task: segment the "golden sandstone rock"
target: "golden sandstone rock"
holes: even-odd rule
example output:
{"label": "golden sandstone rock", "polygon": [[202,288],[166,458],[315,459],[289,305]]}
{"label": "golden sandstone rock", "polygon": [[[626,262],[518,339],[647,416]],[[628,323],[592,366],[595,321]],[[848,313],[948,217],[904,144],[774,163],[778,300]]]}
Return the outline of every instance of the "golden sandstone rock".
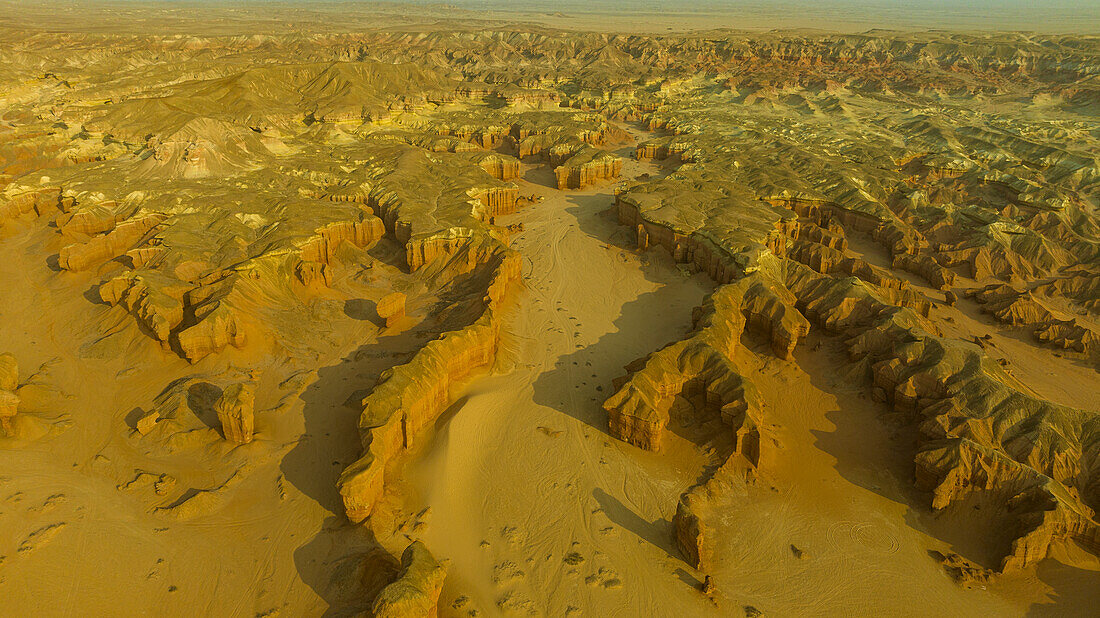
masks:
{"label": "golden sandstone rock", "polygon": [[402,570],[397,580],[385,587],[377,596],[372,606],[372,615],[376,618],[434,618],[437,614],[438,599],[446,576],[446,568],[438,563],[421,541],[414,541],[405,550],[401,558]]}
{"label": "golden sandstone rock", "polygon": [[143,416],[136,423],[135,428],[142,436],[147,435],[155,429],[157,423],[160,418],[159,412],[155,411]]}
{"label": "golden sandstone rock", "polygon": [[13,355],[9,353],[2,353],[0,356],[0,390],[14,391],[18,388],[19,382],[19,373],[17,361]]}
{"label": "golden sandstone rock", "polygon": [[9,390],[0,390],[0,426],[6,436],[14,436],[14,431],[13,420],[18,412],[18,408],[20,401],[19,397],[13,392]]}
{"label": "golden sandstone rock", "polygon": [[58,260],[61,267],[67,270],[79,271],[121,255],[142,239],[147,233],[164,220],[163,216],[157,213],[134,218],[119,224],[112,231],[93,237],[86,242],[69,245],[61,249]]}
{"label": "golden sandstone rock", "polygon": [[224,436],[227,441],[243,444],[251,442],[253,438],[254,426],[254,405],[256,385],[250,382],[239,382],[226,387],[214,406],[221,424]]}
{"label": "golden sandstone rock", "polygon": [[[383,372],[377,385],[364,400],[359,426],[364,449],[363,456],[342,472],[338,485],[348,518],[355,523],[367,518],[382,495],[386,462],[393,456],[409,447],[418,434],[435,420],[452,401],[452,389],[470,376],[491,366],[495,359],[500,329],[499,305],[519,277],[521,264],[518,254],[498,244],[496,251],[485,256],[483,264],[477,267],[488,280],[482,313],[476,321],[461,330],[447,332],[421,349],[410,362]],[[451,261],[461,261],[463,256],[459,253]]]}
{"label": "golden sandstone rock", "polygon": [[245,335],[233,311],[218,301],[196,310],[197,324],[179,332],[178,337],[179,346],[186,358],[193,363],[209,355],[220,351],[227,346],[242,347],[245,342]]}
{"label": "golden sandstone rock", "polygon": [[558,189],[582,189],[603,180],[612,180],[619,177],[623,164],[621,158],[613,154],[589,148],[569,158],[554,170]]}
{"label": "golden sandstone rock", "polygon": [[18,374],[18,365],[14,356],[9,353],[2,353],[0,357],[0,427],[5,435],[10,436],[14,435],[13,419],[17,415],[20,400],[14,391],[19,387]]}
{"label": "golden sandstone rock", "polygon": [[404,293],[395,292],[386,296],[379,300],[376,306],[377,313],[385,322],[387,328],[391,328],[405,318],[405,305],[406,297]]}
{"label": "golden sandstone rock", "polygon": [[[871,32],[852,37],[816,33],[578,34],[522,27],[419,31],[403,17],[401,28],[305,35],[134,37],[8,29],[10,70],[0,70],[6,108],[0,127],[0,236],[15,269],[24,258],[64,270],[47,286],[38,285],[39,268],[14,278],[12,299],[99,297],[114,308],[86,306],[65,316],[87,340],[33,335],[66,353],[60,375],[68,378],[84,368],[126,386],[171,381],[124,450],[113,439],[101,454],[70,440],[96,476],[168,459],[178,469],[201,468],[179,487],[203,488],[178,511],[203,514],[221,506],[223,490],[274,458],[258,443],[242,468],[235,453],[190,464],[196,441],[210,437],[190,402],[214,404],[229,442],[251,441],[257,384],[233,384],[210,403],[231,362],[254,353],[279,373],[280,408],[304,404],[308,428],[314,428],[316,399],[329,397],[331,365],[362,344],[351,335],[375,330],[333,310],[346,298],[375,298],[379,290],[415,290],[430,312],[417,332],[351,357],[408,359],[381,374],[357,411],[361,456],[341,473],[338,488],[350,521],[370,517],[396,474],[394,462],[432,427],[470,379],[494,367],[507,325],[502,300],[520,278],[521,257],[504,244],[521,221],[497,229],[494,219],[534,200],[519,198],[523,167],[549,165],[558,189],[580,189],[621,176],[626,132],[661,131],[634,147],[635,171],[615,189],[614,212],[642,251],[657,250],[716,283],[684,338],[629,364],[604,404],[612,436],[651,451],[667,444],[672,416],[688,415],[715,446],[705,475],[682,492],[669,530],[681,554],[696,569],[722,567],[720,538],[730,530],[728,500],[745,483],[795,466],[752,382],[776,377],[740,374],[745,338],[765,341],[771,371],[813,352],[798,347],[811,330],[847,356],[844,374],[863,383],[912,456],[913,476],[944,528],[959,514],[985,536],[997,571],[1031,568],[1061,547],[1096,555],[1100,546],[1100,431],[1096,411],[1044,401],[981,349],[997,350],[966,315],[971,303],[933,312],[924,281],[952,307],[967,290],[986,313],[1069,356],[1096,356],[1100,285],[1096,218],[1095,41],[1074,35]],[[403,575],[374,602],[376,616],[434,614],[444,574],[422,544],[406,549]],[[22,395],[38,412],[39,393],[19,391],[14,359],[0,355],[0,426],[10,435]],[[941,562],[963,580],[983,581],[988,573],[952,553]],[[377,312],[392,328],[405,312],[403,295],[380,300]],[[16,335],[52,325],[19,318],[4,333]],[[77,424],[112,418],[92,400]],[[596,190],[573,206],[585,217],[590,204],[610,196]],[[418,350],[397,347],[421,335],[435,338]],[[289,443],[292,423],[280,423],[276,442]],[[285,483],[296,484],[294,457],[287,457]],[[162,475],[155,492],[169,496],[175,489]],[[530,232],[557,221],[528,219]]]}

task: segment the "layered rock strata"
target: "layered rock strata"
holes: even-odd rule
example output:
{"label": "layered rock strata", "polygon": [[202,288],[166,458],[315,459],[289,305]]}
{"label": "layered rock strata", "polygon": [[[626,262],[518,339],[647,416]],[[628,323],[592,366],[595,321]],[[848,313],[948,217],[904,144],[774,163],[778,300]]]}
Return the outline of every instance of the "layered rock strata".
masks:
{"label": "layered rock strata", "polygon": [[239,444],[245,444],[252,441],[254,432],[254,409],[256,384],[249,382],[239,382],[230,385],[224,389],[214,407],[221,425],[224,436],[227,441]]}
{"label": "layered rock strata", "polygon": [[[501,305],[508,291],[519,279],[521,264],[519,255],[498,244],[494,251],[478,258],[478,269],[488,278],[480,316],[467,327],[445,333],[427,344],[407,363],[388,370],[382,374],[377,385],[364,399],[359,425],[364,451],[364,455],[341,474],[338,484],[348,518],[355,523],[368,518],[383,493],[385,472],[388,461],[411,446],[416,437],[438,417],[454,399],[456,388],[474,374],[488,370],[495,360],[499,338]],[[462,253],[452,256],[451,261],[462,261]]]}

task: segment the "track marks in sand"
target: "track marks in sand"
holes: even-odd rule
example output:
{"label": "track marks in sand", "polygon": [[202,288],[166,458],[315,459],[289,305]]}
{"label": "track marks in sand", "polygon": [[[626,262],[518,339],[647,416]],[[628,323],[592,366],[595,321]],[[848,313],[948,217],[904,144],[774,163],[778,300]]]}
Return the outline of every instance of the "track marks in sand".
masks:
{"label": "track marks in sand", "polygon": [[21,554],[33,551],[42,547],[49,543],[68,525],[65,521],[44,526],[33,531],[27,535],[19,546],[18,551]]}

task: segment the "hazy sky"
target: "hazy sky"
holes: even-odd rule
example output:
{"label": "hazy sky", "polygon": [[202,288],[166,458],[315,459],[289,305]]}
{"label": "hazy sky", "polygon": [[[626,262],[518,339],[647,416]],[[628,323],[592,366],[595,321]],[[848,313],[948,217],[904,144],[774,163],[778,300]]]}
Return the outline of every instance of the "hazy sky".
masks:
{"label": "hazy sky", "polygon": [[[447,4],[473,10],[558,12],[579,14],[604,13],[668,14],[703,13],[726,16],[743,16],[747,19],[773,19],[780,23],[792,21],[803,27],[817,23],[842,22],[881,27],[1035,29],[1057,24],[1059,29],[1100,32],[1100,0],[719,0],[442,0]],[[440,0],[411,0],[418,4],[440,4]]]}
{"label": "hazy sky", "polygon": [[72,9],[83,4],[121,4],[152,9],[169,6],[175,9],[189,8],[200,13],[213,7],[232,11],[234,6],[293,5],[290,10],[314,13],[334,8],[349,18],[337,23],[325,20],[332,27],[355,21],[350,18],[379,12],[379,4],[413,17],[423,8],[422,16],[428,20],[448,17],[458,19],[471,18],[540,23],[570,29],[605,29],[615,31],[661,31],[715,28],[753,29],[808,28],[856,32],[873,29],[1024,30],[1038,32],[1070,32],[1100,35],[1100,0],[389,0],[81,0],[0,0],[0,6],[15,10],[14,18],[27,9],[45,10],[46,5]]}

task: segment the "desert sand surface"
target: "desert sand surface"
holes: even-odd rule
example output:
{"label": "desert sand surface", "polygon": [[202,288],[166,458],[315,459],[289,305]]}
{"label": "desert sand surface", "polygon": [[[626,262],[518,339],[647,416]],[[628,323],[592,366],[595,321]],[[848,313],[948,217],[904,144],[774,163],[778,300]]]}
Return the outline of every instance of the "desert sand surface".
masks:
{"label": "desert sand surface", "polygon": [[0,611],[2,616],[847,616],[851,615],[1088,616],[1100,605],[1100,53],[1097,11],[992,2],[940,11],[838,3],[795,14],[785,5],[563,3],[551,11],[541,3],[64,2],[0,3]]}

